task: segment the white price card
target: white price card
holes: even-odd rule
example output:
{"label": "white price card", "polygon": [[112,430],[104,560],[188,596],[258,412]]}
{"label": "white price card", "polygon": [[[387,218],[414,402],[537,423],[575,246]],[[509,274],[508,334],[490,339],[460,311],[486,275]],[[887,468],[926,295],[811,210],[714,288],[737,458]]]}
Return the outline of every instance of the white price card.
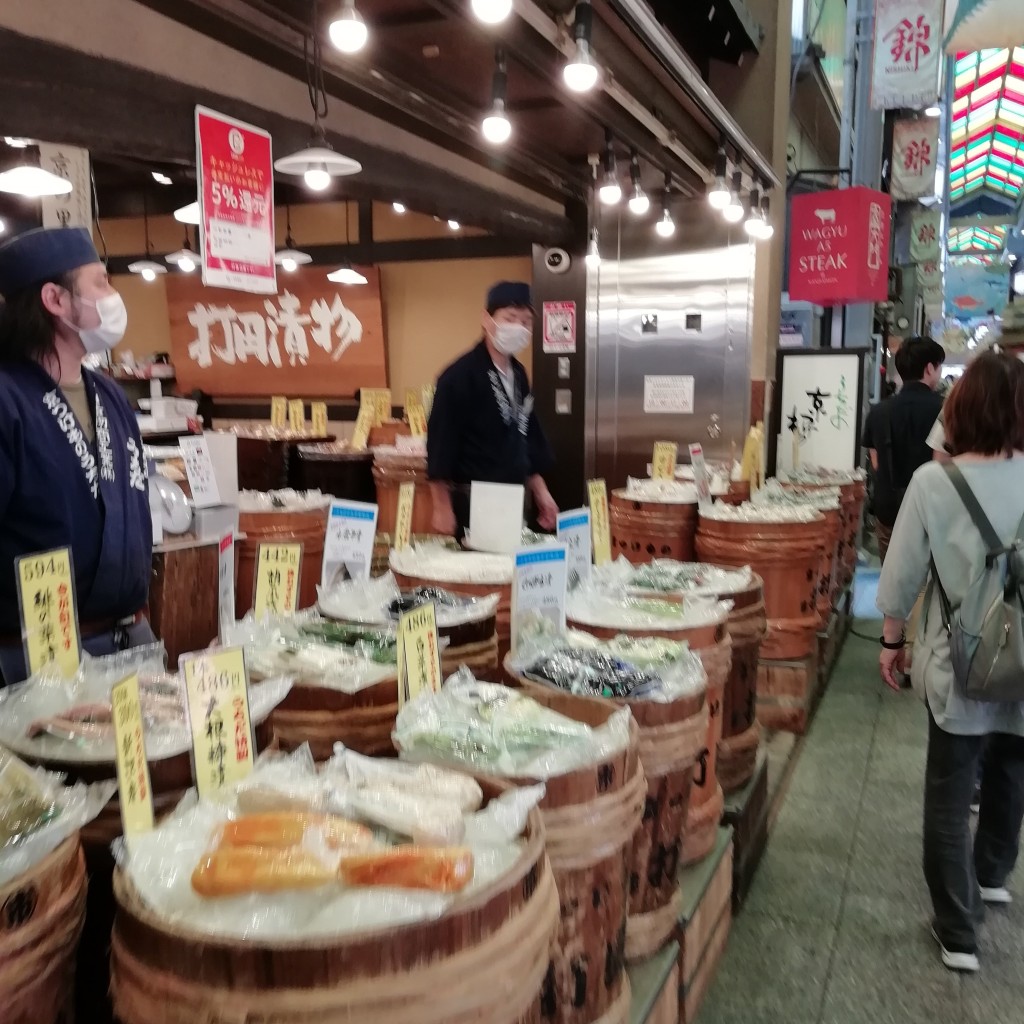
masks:
{"label": "white price card", "polygon": [[199,509],[212,507],[222,504],[207,438],[202,435],[180,438],[179,445],[183,458],[194,507]]}
{"label": "white price card", "polygon": [[697,491],[698,505],[701,510],[708,510],[712,503],[709,481],[702,446],[698,443],[690,443],[689,450],[694,476],[694,481]]}
{"label": "white price card", "polygon": [[533,638],[564,632],[566,622],[567,566],[567,550],[564,544],[553,544],[526,548],[518,551],[515,556],[512,596],[511,647],[513,654]]}
{"label": "white price card", "polygon": [[227,629],[235,622],[235,577],[234,534],[230,531],[219,541],[219,566],[218,570],[219,598],[219,621],[221,640],[225,640]]}
{"label": "white price card", "polygon": [[571,590],[590,579],[592,560],[591,520],[590,512],[586,507],[560,513],[557,518],[557,540],[567,548],[567,567],[568,589]]}
{"label": "white price card", "polygon": [[369,579],[378,518],[378,506],[374,504],[336,500],[331,503],[326,536],[321,581],[322,587],[328,587],[348,579]]}

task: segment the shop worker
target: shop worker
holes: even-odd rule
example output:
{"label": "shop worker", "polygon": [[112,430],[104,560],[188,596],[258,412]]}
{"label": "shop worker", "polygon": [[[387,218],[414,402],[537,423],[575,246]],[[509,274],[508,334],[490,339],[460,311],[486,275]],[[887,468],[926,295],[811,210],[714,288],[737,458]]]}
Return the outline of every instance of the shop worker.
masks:
{"label": "shop worker", "polygon": [[469,523],[470,487],[473,481],[524,485],[533,503],[537,524],[546,531],[555,529],[558,509],[542,476],[552,468],[553,454],[536,415],[526,371],[516,356],[532,342],[533,314],[529,284],[518,282],[499,282],[489,290],[483,322],[483,337],[475,347],[452,364],[438,378],[428,429],[428,473],[432,488],[434,530],[441,534],[462,537]]}
{"label": "shop worker", "polygon": [[85,650],[98,657],[155,640],[145,616],[152,557],[152,530],[142,443],[134,414],[118,386],[102,374],[82,368],[84,356],[109,352],[124,336],[128,317],[122,298],[112,286],[87,230],[80,228],[30,230],[0,246],[0,488],[0,670],[6,685],[25,678],[15,560],[22,556],[68,546],[72,554],[82,642]]}

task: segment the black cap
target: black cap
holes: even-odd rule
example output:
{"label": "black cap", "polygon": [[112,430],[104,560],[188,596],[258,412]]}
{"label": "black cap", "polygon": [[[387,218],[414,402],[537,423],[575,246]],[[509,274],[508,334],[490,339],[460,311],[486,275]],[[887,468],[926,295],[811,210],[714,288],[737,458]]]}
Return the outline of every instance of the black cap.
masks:
{"label": "black cap", "polygon": [[487,312],[492,315],[500,309],[512,307],[521,308],[532,308],[532,300],[530,286],[525,282],[502,281],[495,284],[490,288],[487,297]]}
{"label": "black cap", "polygon": [[43,228],[31,230],[17,236],[0,246],[0,293],[8,295],[36,284],[51,280],[83,266],[101,261],[88,230],[81,227]]}

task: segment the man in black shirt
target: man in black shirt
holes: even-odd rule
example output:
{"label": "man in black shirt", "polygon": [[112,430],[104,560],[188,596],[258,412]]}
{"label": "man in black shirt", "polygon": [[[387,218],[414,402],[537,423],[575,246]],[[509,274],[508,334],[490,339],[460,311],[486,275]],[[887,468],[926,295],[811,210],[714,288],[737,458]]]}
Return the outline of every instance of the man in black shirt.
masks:
{"label": "man in black shirt", "polygon": [[943,399],[935,390],[940,381],[946,351],[930,337],[914,337],[903,343],[895,355],[896,370],[903,382],[902,388],[896,395],[872,408],[867,418],[862,444],[868,449],[875,474],[874,508],[880,555],[883,562],[902,501],[914,472],[933,458],[927,439],[942,408]]}
{"label": "man in black shirt", "polygon": [[526,370],[514,356],[531,344],[533,328],[533,311],[529,285],[521,282],[500,282],[490,289],[482,322],[483,336],[476,346],[445,369],[438,380],[427,432],[428,470],[433,502],[433,526],[437,533],[462,537],[469,524],[469,488],[473,481],[524,485],[532,498],[539,526],[554,531],[558,509],[542,476],[553,467],[553,454],[536,415]]}

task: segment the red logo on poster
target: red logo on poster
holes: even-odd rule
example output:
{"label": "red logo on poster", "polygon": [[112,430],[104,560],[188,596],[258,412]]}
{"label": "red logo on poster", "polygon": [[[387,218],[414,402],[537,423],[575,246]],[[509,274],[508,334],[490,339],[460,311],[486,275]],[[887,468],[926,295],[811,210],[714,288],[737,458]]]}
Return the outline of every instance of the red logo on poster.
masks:
{"label": "red logo on poster", "polygon": [[809,301],[822,306],[885,301],[888,296],[888,264],[891,210],[890,198],[885,194],[862,186],[848,189],[797,196],[791,200],[791,219],[788,293],[791,299]]}
{"label": "red logo on poster", "polygon": [[265,294],[276,294],[272,148],[270,135],[263,130],[201,107],[196,107],[197,157],[204,285]]}

